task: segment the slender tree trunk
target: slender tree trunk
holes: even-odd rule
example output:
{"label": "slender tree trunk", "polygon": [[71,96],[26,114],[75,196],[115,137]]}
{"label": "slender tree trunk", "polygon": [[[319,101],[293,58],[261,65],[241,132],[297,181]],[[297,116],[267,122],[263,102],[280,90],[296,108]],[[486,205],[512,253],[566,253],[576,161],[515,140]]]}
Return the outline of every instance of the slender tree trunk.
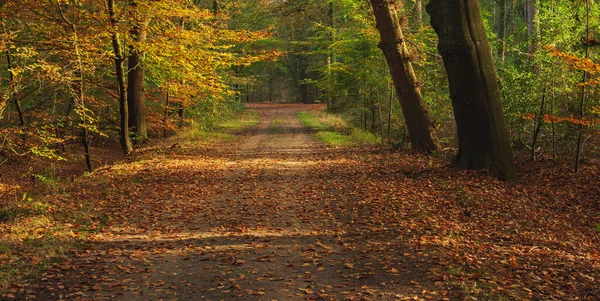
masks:
{"label": "slender tree trunk", "polygon": [[328,6],[328,21],[329,29],[331,32],[330,39],[331,37],[331,43],[327,52],[327,72],[329,80],[330,81],[327,86],[328,87],[327,96],[327,106],[330,110],[334,103],[333,86],[332,88],[333,83],[332,64],[334,60],[332,48],[333,43],[335,43],[335,33],[334,35],[335,27],[335,4],[333,0],[330,0]]}
{"label": "slender tree trunk", "polygon": [[[180,122],[180,126],[183,126],[186,118],[186,105],[184,101],[184,99],[181,99],[177,113]],[[181,17],[180,22],[180,26],[182,31],[186,31],[186,26],[185,19]],[[182,79],[181,82],[182,86],[185,84],[185,80]],[[235,89],[237,93],[237,83]],[[236,78],[237,76],[237,70],[236,72]],[[237,96],[236,94],[236,98],[237,100]]]}
{"label": "slender tree trunk", "polygon": [[509,0],[510,4],[509,22],[508,25],[509,25],[508,34],[511,35],[514,33],[515,29],[515,19],[514,15],[515,9],[515,0]]}
{"label": "slender tree trunk", "polygon": [[270,76],[269,79],[269,102],[273,102],[273,76]]}
{"label": "slender tree trunk", "polygon": [[57,1],[57,4],[61,17],[65,23],[69,25],[73,33],[73,45],[76,57],[77,58],[78,70],[79,75],[77,80],[79,81],[77,94],[74,98],[77,106],[80,112],[81,120],[81,141],[84,148],[85,160],[88,171],[93,171],[93,167],[91,161],[91,153],[89,145],[89,136],[87,114],[87,109],[85,106],[85,77],[84,66],[82,57],[79,46],[79,42],[76,24],[68,20],[62,9],[61,3]]}
{"label": "slender tree trunk", "polygon": [[[145,67],[142,59],[143,53],[139,48],[134,45],[130,45],[130,54],[128,58],[127,87],[128,110],[129,116],[129,126],[132,127],[135,133],[135,142],[140,143],[148,139],[146,119],[145,92],[144,82],[145,74]],[[131,10],[133,14],[132,19],[132,24],[131,35],[136,45],[137,44],[146,42],[147,32],[145,21],[138,10],[138,5],[135,1],[131,1]]]}
{"label": "slender tree trunk", "polygon": [[167,138],[167,127],[169,111],[170,101],[170,96],[169,91],[167,88],[166,96],[165,107],[163,119],[163,138]]}
{"label": "slender tree trunk", "polygon": [[[553,112],[555,111],[554,106],[555,108],[556,92],[555,82],[556,80],[554,74],[554,69],[552,69],[552,82],[551,84],[552,86],[550,110],[550,114],[552,115],[556,114]],[[554,119],[552,119],[552,152],[553,160],[556,164],[557,155],[556,144],[556,129]]]}
{"label": "slender tree trunk", "polygon": [[484,27],[480,7],[478,0],[466,0],[462,1],[446,0],[431,0],[427,6],[427,10],[431,17],[431,23],[439,38],[438,48],[444,62],[449,81],[450,92],[456,121],[459,144],[459,148],[454,161],[460,169],[489,169],[497,178],[511,180],[515,178],[515,166],[508,133],[505,123],[491,51]]}
{"label": "slender tree trunk", "polygon": [[507,0],[500,0],[501,7],[500,8],[500,16],[498,20],[498,37],[500,44],[498,51],[498,55],[503,63],[505,60],[506,47],[507,25],[508,5]]}
{"label": "slender tree trunk", "polygon": [[376,119],[377,117],[375,103],[373,98],[371,94],[370,96],[370,101],[371,127],[371,132],[374,133],[375,133],[376,129]]}
{"label": "slender tree trunk", "polygon": [[245,92],[245,101],[246,103],[250,103],[250,84],[248,83],[246,83]]}
{"label": "slender tree trunk", "polygon": [[546,93],[547,87],[548,86],[544,85],[540,107],[540,111],[538,115],[537,115],[535,119],[534,130],[531,146],[531,156],[532,160],[536,161],[536,154],[535,149],[536,145],[543,123],[543,118],[545,110],[546,98]]}
{"label": "slender tree trunk", "polygon": [[423,10],[422,5],[423,7],[423,0],[415,0],[415,3],[412,9],[412,14],[414,17],[414,27],[417,29],[421,29],[423,25]]}
{"label": "slender tree trunk", "polygon": [[124,64],[124,59],[117,29],[118,21],[116,18],[114,7],[114,0],[107,0],[108,7],[110,18],[110,22],[114,30],[111,37],[114,54],[114,61],[119,90],[120,127],[120,143],[123,151],[126,155],[132,152],[133,148],[129,136],[128,120],[129,116],[128,111],[127,88],[125,83]]}
{"label": "slender tree trunk", "polygon": [[186,112],[185,107],[183,103],[180,103],[180,105],[178,111],[178,117],[179,117],[181,122],[183,122],[186,118]]}
{"label": "slender tree trunk", "polygon": [[391,137],[391,123],[393,111],[393,101],[394,87],[393,83],[389,83],[390,87],[389,100],[389,104],[388,121],[387,134],[387,138],[390,139]]}
{"label": "slender tree trunk", "polygon": [[[580,160],[581,156],[581,152],[583,144],[583,137],[584,127],[583,123],[579,125],[579,131],[578,135],[576,155],[575,162],[575,172],[579,171]],[[586,93],[586,85],[581,85],[581,91],[579,113],[579,118],[582,122],[584,118],[585,109]],[[585,40],[586,44],[590,40],[591,36],[590,25],[589,23],[590,1],[586,0],[586,36]],[[587,70],[583,72],[582,84],[588,80],[588,75]],[[589,47],[586,45],[584,45],[585,49],[585,59],[589,58]]]}
{"label": "slender tree trunk", "polygon": [[389,2],[385,0],[370,0],[374,12],[381,39],[379,46],[382,50],[386,58],[394,84],[402,109],[413,148],[426,153],[434,152],[438,149],[433,125],[428,115],[412,65],[408,49],[395,7]]}
{"label": "slender tree trunk", "polygon": [[539,31],[537,11],[537,0],[526,0],[526,14],[527,30],[529,41],[529,53],[532,55],[537,51],[539,38]]}
{"label": "slender tree trunk", "polygon": [[15,92],[14,89],[16,89],[16,85],[14,76],[13,71],[12,61],[12,57],[9,49],[7,49],[6,52],[7,63],[9,74],[9,85],[10,91],[8,99],[13,101],[18,115],[20,128],[26,125],[22,108],[20,101]]}

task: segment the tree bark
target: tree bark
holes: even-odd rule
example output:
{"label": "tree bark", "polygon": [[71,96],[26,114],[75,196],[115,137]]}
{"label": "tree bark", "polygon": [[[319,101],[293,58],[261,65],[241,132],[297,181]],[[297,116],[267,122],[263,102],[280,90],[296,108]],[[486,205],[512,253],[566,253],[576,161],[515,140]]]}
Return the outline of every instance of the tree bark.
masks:
{"label": "tree bark", "polygon": [[145,43],[147,35],[145,22],[137,9],[137,3],[132,0],[131,7],[133,13],[131,35],[135,44],[130,46],[130,54],[128,58],[128,69],[127,76],[128,80],[127,99],[128,97],[129,126],[132,127],[135,133],[135,142],[140,143],[148,139],[146,120],[145,93],[144,86],[145,69],[142,58],[143,53],[136,44]]}
{"label": "tree bark", "polygon": [[400,102],[413,148],[426,153],[430,153],[438,150],[433,124],[430,119],[427,112],[412,65],[410,56],[400,24],[396,10],[393,4],[386,0],[370,0],[373,9],[381,39],[379,46],[382,50],[386,58],[394,84],[397,96]]}
{"label": "tree bark", "polygon": [[454,161],[460,169],[489,169],[496,177],[506,180],[515,179],[515,169],[513,155],[502,109],[498,87],[496,73],[492,58],[491,51],[484,27],[480,7],[478,0],[431,0],[426,9],[431,17],[431,23],[439,38],[438,50],[442,56],[448,77],[451,97],[457,126],[457,131],[459,142],[459,148]]}
{"label": "tree bark", "polygon": [[114,28],[111,36],[114,55],[114,60],[116,73],[119,89],[120,126],[120,143],[123,151],[126,155],[132,152],[133,148],[129,136],[128,120],[129,116],[128,111],[127,88],[125,82],[124,68],[123,64],[124,58],[122,53],[122,49],[116,27],[118,23],[114,9],[114,0],[107,0],[111,24]]}

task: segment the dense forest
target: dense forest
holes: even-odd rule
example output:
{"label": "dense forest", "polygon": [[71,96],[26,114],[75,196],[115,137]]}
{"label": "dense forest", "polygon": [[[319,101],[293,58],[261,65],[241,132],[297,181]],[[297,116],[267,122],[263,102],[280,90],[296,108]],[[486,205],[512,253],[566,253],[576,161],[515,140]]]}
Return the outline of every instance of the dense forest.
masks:
{"label": "dense forest", "polygon": [[[452,68],[443,58],[445,42],[439,39],[429,21],[452,22],[440,16],[428,17],[423,1],[372,2],[360,1],[222,1],[4,1],[2,8],[2,27],[1,44],[5,53],[1,68],[5,70],[2,85],[2,157],[42,156],[55,160],[64,158],[65,148],[80,144],[89,170],[93,169],[93,148],[100,148],[108,141],[120,141],[125,155],[148,139],[165,137],[190,124],[205,127],[249,102],[283,102],[326,103],[328,111],[341,114],[355,125],[400,145],[406,144],[427,152],[450,153],[460,145],[458,140],[488,140],[466,130],[482,120],[463,125],[455,120],[472,118],[456,107],[471,105],[450,98],[447,69]],[[496,73],[499,96],[509,138],[488,138],[510,146],[518,153],[527,152],[533,157],[572,160],[576,166],[582,157],[596,155],[598,99],[595,75],[599,68],[594,57],[599,6],[590,1],[481,1],[482,24],[472,24],[475,30],[484,25]],[[464,167],[489,167],[489,164],[461,161]],[[453,73],[468,86],[474,79]],[[448,33],[437,33],[448,37],[450,44],[459,39]],[[454,19],[459,12],[446,12]],[[399,53],[393,54],[396,44],[398,40]],[[415,86],[409,93],[406,86]]]}
{"label": "dense forest", "polygon": [[[165,297],[167,278],[127,277],[146,261],[157,263],[156,253],[182,262],[199,255],[207,265],[189,265],[214,274],[213,282],[194,283],[211,301],[225,298],[299,300],[368,300],[441,299],[546,299],[598,300],[598,249],[600,229],[600,190],[596,187],[600,150],[600,60],[599,56],[600,6],[596,0],[158,0],[0,0],[0,233],[0,297],[9,299],[76,300],[119,298],[103,291],[118,290],[112,282],[141,283]],[[306,280],[294,292],[249,283],[243,268],[262,270],[258,262],[278,263],[256,281],[279,281],[304,267],[315,268],[295,278]],[[156,268],[192,286],[184,271],[169,265]],[[248,252],[226,247],[249,237]],[[371,270],[377,267],[400,278],[401,285]],[[118,275],[97,285],[86,283],[97,275]],[[314,274],[331,269],[324,282],[313,285]],[[196,290],[180,294],[181,300],[197,300]],[[318,262],[321,255],[330,258],[331,265]],[[409,269],[392,265],[399,258]],[[233,281],[232,269],[243,274]],[[301,252],[302,259],[284,259]],[[143,288],[132,295],[150,293]],[[555,262],[541,260],[555,255]]]}

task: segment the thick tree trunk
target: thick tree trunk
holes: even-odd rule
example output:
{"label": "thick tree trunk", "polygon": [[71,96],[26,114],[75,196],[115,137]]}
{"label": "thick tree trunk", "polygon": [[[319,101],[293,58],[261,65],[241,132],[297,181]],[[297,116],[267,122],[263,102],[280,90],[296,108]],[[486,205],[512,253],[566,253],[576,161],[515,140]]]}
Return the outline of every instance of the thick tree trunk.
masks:
{"label": "thick tree trunk", "polygon": [[465,0],[461,1],[447,0],[431,0],[427,6],[427,10],[431,17],[431,23],[439,38],[438,48],[444,62],[449,81],[450,91],[457,127],[459,147],[455,162],[459,168],[468,169],[489,169],[498,178],[508,180],[515,179],[515,166],[508,133],[506,128],[491,51],[484,27],[478,0]]}
{"label": "thick tree trunk", "polygon": [[[128,111],[127,88],[125,83],[125,79],[123,62],[124,60],[122,52],[122,48],[118,34],[115,30],[112,34],[112,42],[114,54],[114,60],[116,71],[116,75],[118,83],[119,89],[120,126],[120,143],[123,151],[126,155],[132,152],[132,145],[129,137],[128,120]],[[116,26],[118,23],[114,9],[114,0],[107,0],[110,17],[110,22],[112,26]]]}
{"label": "thick tree trunk", "polygon": [[[140,143],[148,139],[146,120],[146,115],[144,83],[145,69],[142,58],[143,54],[136,46],[130,45],[130,54],[128,58],[128,72],[127,74],[128,82],[127,96],[128,100],[129,126],[132,127],[135,133],[135,142]],[[146,31],[146,26],[136,10],[137,4],[132,1],[133,22],[131,34],[136,44],[145,42],[147,34]]]}
{"label": "thick tree trunk", "polygon": [[437,145],[433,125],[428,115],[412,65],[409,53],[395,7],[388,0],[370,0],[374,12],[381,38],[380,46],[386,58],[394,84],[397,95],[399,99],[413,148],[426,153],[430,153],[437,150]]}

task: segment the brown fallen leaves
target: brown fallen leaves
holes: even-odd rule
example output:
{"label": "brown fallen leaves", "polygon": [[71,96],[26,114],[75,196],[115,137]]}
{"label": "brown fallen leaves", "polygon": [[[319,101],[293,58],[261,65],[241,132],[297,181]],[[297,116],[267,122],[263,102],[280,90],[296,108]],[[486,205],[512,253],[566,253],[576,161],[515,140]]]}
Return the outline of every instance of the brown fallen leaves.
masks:
{"label": "brown fallen leaves", "polygon": [[[289,142],[289,133],[276,132],[255,140],[253,134],[239,142],[209,146],[188,145],[178,149],[149,151],[139,158],[96,173],[77,182],[55,198],[55,207],[63,204],[72,211],[81,202],[95,204],[86,219],[78,219],[79,214],[62,212],[60,216],[81,239],[72,259],[51,263],[41,276],[17,281],[1,295],[6,299],[69,300],[408,300],[559,299],[596,300],[600,294],[600,236],[594,228],[600,222],[598,166],[586,166],[580,175],[572,175],[546,163],[522,162],[519,184],[499,182],[483,173],[458,171],[430,158],[379,149],[325,149],[317,144],[298,152],[288,145],[266,152],[259,150],[262,143],[278,144],[278,139]],[[294,107],[261,112],[266,119],[293,120]],[[257,146],[243,145],[245,141],[253,141]],[[298,126],[288,120],[288,128]]]}

